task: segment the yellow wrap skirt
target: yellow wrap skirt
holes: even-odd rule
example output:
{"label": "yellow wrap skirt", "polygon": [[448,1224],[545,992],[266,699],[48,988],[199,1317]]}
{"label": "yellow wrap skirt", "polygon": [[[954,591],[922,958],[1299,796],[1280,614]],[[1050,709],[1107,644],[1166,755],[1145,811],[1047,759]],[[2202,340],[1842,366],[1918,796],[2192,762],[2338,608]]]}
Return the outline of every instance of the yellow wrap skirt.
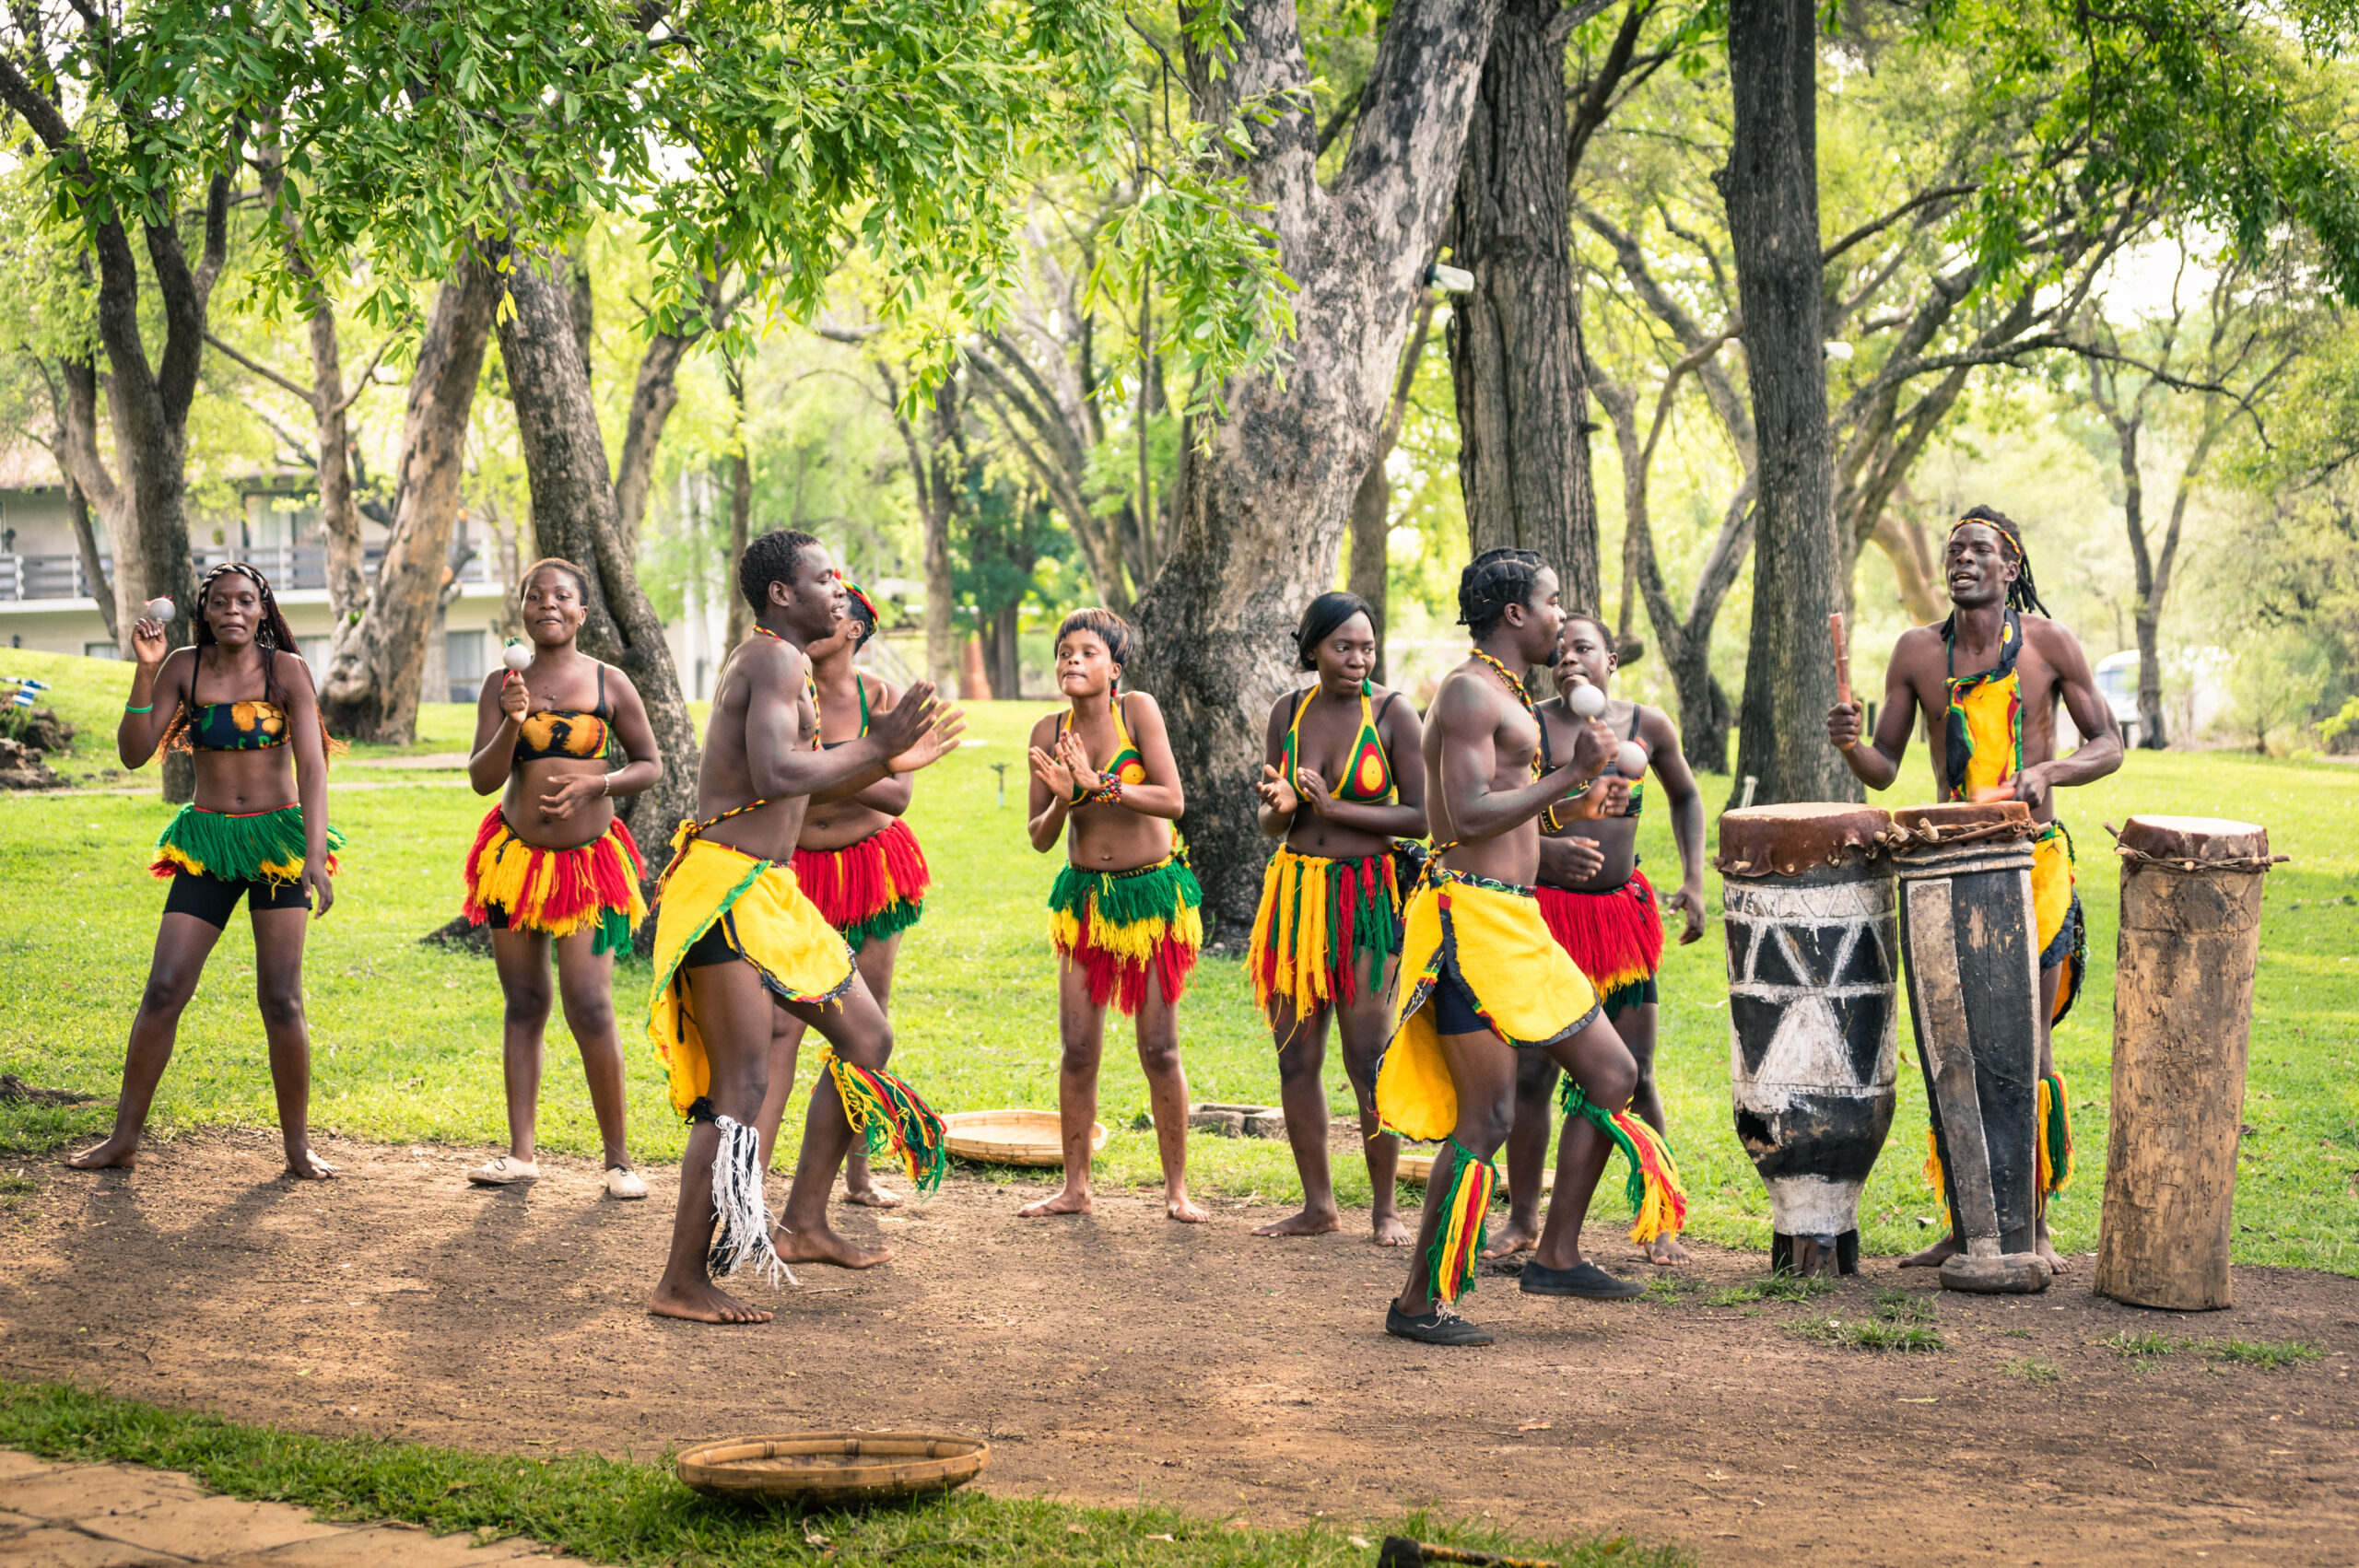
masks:
{"label": "yellow wrap skirt", "polygon": [[2060,823],[2051,822],[2033,845],[2032,891],[2042,970],[2065,965],[2059,981],[2050,1023],[2060,1022],[2073,1006],[2085,968],[2086,934],[2084,919],[2077,891],[2073,848],[2069,835]]}
{"label": "yellow wrap skirt", "polygon": [[710,1091],[710,1069],[681,965],[691,947],[717,926],[729,949],[754,967],[769,991],[788,1002],[825,1003],[849,991],[856,976],[850,945],[799,888],[790,865],[760,860],[701,838],[690,840],[667,874],[661,891],[650,1006],[649,1036],[668,1069],[672,1103],[684,1117]]}
{"label": "yellow wrap skirt", "polygon": [[1393,1036],[1377,1072],[1377,1106],[1384,1129],[1424,1141],[1449,1137],[1457,1123],[1457,1095],[1441,1049],[1435,993],[1448,971],[1470,993],[1484,1022],[1508,1045],[1522,1048],[1544,1047],[1577,1033],[1602,1012],[1597,992],[1550,932],[1532,890],[1435,868],[1412,896],[1406,908]]}

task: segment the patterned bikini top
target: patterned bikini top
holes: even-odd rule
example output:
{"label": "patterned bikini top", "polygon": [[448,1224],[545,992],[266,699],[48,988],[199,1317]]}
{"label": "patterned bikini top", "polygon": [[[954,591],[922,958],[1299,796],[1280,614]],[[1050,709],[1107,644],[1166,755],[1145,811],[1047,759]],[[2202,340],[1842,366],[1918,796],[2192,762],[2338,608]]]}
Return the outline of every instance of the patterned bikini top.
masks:
{"label": "patterned bikini top", "polygon": [[552,708],[527,714],[522,722],[511,766],[552,758],[587,759],[604,755],[611,737],[604,695],[604,664],[598,664],[597,707],[593,713]]}
{"label": "patterned bikini top", "polygon": [[[1146,783],[1147,773],[1143,755],[1133,741],[1124,720],[1122,699],[1118,696],[1110,706],[1116,730],[1117,743],[1111,758],[1098,772],[1118,778],[1125,787]],[[1071,726],[1072,715],[1069,709],[1059,718],[1057,733],[1060,739]]]}
{"label": "patterned bikini top", "polygon": [[[1644,795],[1644,778],[1628,781],[1627,807],[1622,814],[1625,820],[1636,820],[1642,814]],[[1567,825],[1557,816],[1561,805],[1552,805],[1543,814],[1541,820],[1543,832],[1553,835],[1562,832]],[[1554,767],[1546,723],[1542,721],[1542,755],[1544,767]],[[1640,708],[1634,703],[1628,740],[1637,740],[1642,716]],[[1580,798],[1590,787],[1587,782],[1567,798],[1567,802]]]}
{"label": "patterned bikini top", "polygon": [[1991,668],[1961,678],[1954,673],[1954,614],[1942,624],[1946,696],[1943,798],[1951,802],[1967,799],[1971,790],[1994,787],[2013,778],[2023,766],[2022,697],[2017,661],[2024,644],[2020,614],[2011,606],[2004,611],[1999,662]]}
{"label": "patterned bikini top", "polygon": [[188,742],[198,751],[241,751],[269,749],[288,743],[290,738],[284,708],[265,699],[212,704],[189,703]]}
{"label": "patterned bikini top", "polygon": [[[1394,783],[1371,699],[1372,683],[1365,680],[1360,685],[1361,726],[1349,753],[1346,766],[1332,786],[1335,800],[1357,803],[1385,803],[1393,798]],[[1290,782],[1300,766],[1300,728],[1305,715],[1319,688],[1315,685],[1301,695],[1283,747],[1283,777]],[[1388,693],[1387,709],[1398,693]]]}

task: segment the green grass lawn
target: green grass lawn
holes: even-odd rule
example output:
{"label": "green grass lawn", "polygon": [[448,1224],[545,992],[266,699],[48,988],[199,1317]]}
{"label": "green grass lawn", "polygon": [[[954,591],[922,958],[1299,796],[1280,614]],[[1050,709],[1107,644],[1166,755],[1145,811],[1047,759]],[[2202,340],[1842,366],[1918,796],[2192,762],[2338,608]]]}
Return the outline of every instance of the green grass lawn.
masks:
{"label": "green grass lawn", "polygon": [[[2106,1140],[2118,872],[2101,824],[2142,811],[2259,820],[2293,861],[2269,878],[2241,1163],[2236,1260],[2359,1272],[2359,771],[2336,764],[2139,752],[2114,778],[2065,797],[2090,923],[2091,976],[2057,1046],[2073,1092],[2080,1176],[2052,1214],[2066,1250],[2095,1246]],[[331,813],[349,837],[335,910],[314,929],[306,974],[316,1053],[315,1124],[335,1134],[491,1147],[503,1134],[499,1063],[499,993],[488,961],[417,942],[457,910],[459,860],[485,803],[443,774],[370,767],[388,749],[361,747],[334,769]],[[927,919],[906,940],[895,995],[898,1068],[943,1110],[1056,1104],[1054,979],[1041,903],[1057,864],[1024,841],[1022,738],[1039,707],[986,703],[971,712],[970,744],[921,778],[910,816],[937,875]],[[168,810],[156,798],[80,793],[0,799],[0,1072],[111,1098],[162,896],[143,864]],[[1766,1248],[1766,1198],[1732,1133],[1723,951],[1717,920],[1701,943],[1670,950],[1662,977],[1661,1080],[1692,1199],[1693,1234],[1726,1245]],[[269,1125],[273,1115],[248,940],[234,924],[183,1021],[180,1051],[158,1095],[159,1130],[210,1122]],[[1279,1091],[1272,1047],[1236,958],[1209,958],[1182,1006],[1182,1042],[1196,1098],[1275,1104]],[[1873,1252],[1908,1251],[1927,1241],[1935,1199],[1919,1175],[1925,1122],[1920,1078],[1903,1068],[1900,1112],[1863,1206],[1863,1244]],[[131,671],[122,664],[18,653],[0,671],[49,680],[56,707],[87,731],[72,773],[113,764],[108,742]],[[617,970],[640,1158],[675,1159],[682,1143],[652,1052],[636,1031],[649,971],[633,963]],[[1199,1139],[1192,1162],[1200,1188],[1284,1203],[1299,1198],[1286,1146],[1273,1141]],[[1116,1184],[1154,1181],[1153,1133],[1132,1127],[1147,1102],[1133,1058],[1109,1050],[1100,1116],[1112,1131],[1099,1174]],[[593,1153],[596,1129],[559,1021],[554,1021],[541,1137],[556,1151]],[[0,1134],[19,1148],[45,1147],[103,1125],[102,1112],[10,1109]],[[422,711],[418,752],[464,750],[473,730],[469,708],[437,704]],[[1677,878],[1665,813],[1643,820],[1640,848],[1660,888]],[[1922,751],[1886,804],[1931,797]],[[1344,1202],[1367,1202],[1365,1173],[1338,1170]],[[1725,799],[1726,779],[1705,779],[1708,804]],[[1334,1104],[1347,1105],[1339,1065],[1330,1065]]]}

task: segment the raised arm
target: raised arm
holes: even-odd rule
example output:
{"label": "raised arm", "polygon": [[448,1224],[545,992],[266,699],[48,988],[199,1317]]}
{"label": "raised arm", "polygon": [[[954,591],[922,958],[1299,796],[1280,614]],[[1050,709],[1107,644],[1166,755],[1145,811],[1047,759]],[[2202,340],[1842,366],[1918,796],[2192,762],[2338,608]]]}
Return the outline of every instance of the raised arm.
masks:
{"label": "raised arm", "polygon": [[1069,815],[1074,778],[1056,744],[1057,717],[1052,714],[1038,721],[1031,733],[1027,755],[1030,778],[1027,801],[1028,834],[1036,851],[1046,853],[1058,844]]}
{"label": "raised arm", "polygon": [[[890,772],[884,779],[848,793],[842,785],[815,797],[815,804],[848,798],[862,805],[897,817],[905,813],[913,794],[913,772]],[[889,711],[898,703],[901,694],[893,685],[877,677],[872,688],[879,694],[870,706],[872,731],[876,718]],[[856,671],[855,679],[865,684],[871,678]]]}
{"label": "raised arm", "polygon": [[118,727],[118,755],[124,767],[135,770],[149,762],[184,702],[195,669],[195,649],[185,649],[167,653],[162,623],[143,617],[134,627],[133,648],[137,665],[125,708]]}
{"label": "raised arm", "polygon": [[314,920],[326,915],[334,894],[327,867],[327,761],[324,731],[309,667],[298,653],[276,652],[276,680],[289,695],[285,713],[294,755],[306,843],[305,860],[300,880],[304,892],[312,898]]}
{"label": "raised arm", "polygon": [[2040,651],[2057,672],[2060,695],[2083,741],[2070,756],[2025,766],[2016,779],[2016,798],[2030,803],[2036,813],[2046,806],[2052,789],[2086,784],[2118,770],[2124,756],[2123,742],[2107,703],[2095,685],[2093,671],[2077,639],[2053,622],[2033,622]]}
{"label": "raised arm", "polygon": [[964,721],[958,712],[938,708],[931,683],[916,684],[890,713],[878,717],[868,735],[832,749],[805,749],[797,708],[807,671],[804,653],[780,639],[763,639],[745,649],[745,657],[758,661],[750,668],[745,728],[748,768],[757,795],[769,801],[801,796],[820,797],[841,787],[845,796],[884,779],[898,761],[914,767],[928,765],[953,745]]}
{"label": "raised arm", "polygon": [[[1602,773],[1617,744],[1610,731],[1593,720],[1580,729],[1572,760],[1533,781],[1513,789],[1495,790],[1496,713],[1478,683],[1469,677],[1445,680],[1428,720],[1440,729],[1441,790],[1451,833],[1461,842],[1492,838],[1522,824]],[[1626,799],[1626,787],[1615,778],[1582,796],[1580,815],[1613,814]]]}
{"label": "raised arm", "polygon": [[1405,838],[1422,838],[1427,833],[1424,773],[1421,755],[1422,726],[1410,704],[1389,699],[1397,694],[1388,694],[1387,709],[1377,725],[1397,790],[1394,802],[1349,802],[1334,798],[1332,783],[1309,769],[1297,770],[1297,791],[1319,814],[1344,826],[1377,835]]}
{"label": "raised arm", "polygon": [[1681,884],[1666,902],[1683,914],[1684,923],[1680,941],[1683,945],[1701,939],[1704,928],[1705,813],[1700,790],[1680,747],[1675,725],[1667,714],[1659,709],[1642,708],[1639,733],[1649,754],[1649,766],[1663,789],[1682,871]]}
{"label": "raised arm", "polygon": [[487,796],[501,791],[512,769],[514,754],[530,697],[522,675],[503,667],[487,675],[478,696],[478,719],[475,745],[468,763],[469,782],[476,794]]}
{"label": "raised arm", "polygon": [[1872,743],[1860,744],[1861,711],[1858,703],[1834,705],[1827,713],[1828,740],[1840,751],[1850,772],[1872,790],[1890,789],[1904,759],[1917,708],[1915,690],[1910,678],[1910,665],[1927,629],[1918,627],[1902,635],[1887,665],[1884,702]]}

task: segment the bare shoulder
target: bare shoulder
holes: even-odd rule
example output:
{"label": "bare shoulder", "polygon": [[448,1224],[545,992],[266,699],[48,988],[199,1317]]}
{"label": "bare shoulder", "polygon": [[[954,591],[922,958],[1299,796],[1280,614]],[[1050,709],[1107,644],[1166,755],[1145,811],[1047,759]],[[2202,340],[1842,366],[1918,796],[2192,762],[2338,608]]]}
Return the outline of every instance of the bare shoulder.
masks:
{"label": "bare shoulder", "polygon": [[1659,750],[1665,744],[1677,744],[1677,730],[1675,722],[1664,709],[1644,705],[1635,705],[1637,710],[1639,735],[1649,743],[1649,751]]}
{"label": "bare shoulder", "polygon": [[1372,685],[1369,699],[1377,717],[1379,732],[1390,733],[1399,727],[1414,731],[1419,727],[1419,719],[1414,701],[1407,699],[1407,695],[1398,689],[1380,685]]}
{"label": "bare shoulder", "polygon": [[855,670],[855,678],[868,694],[872,712],[889,711],[898,704],[902,695],[901,689],[884,677]]}
{"label": "bare shoulder", "polygon": [[1893,658],[1895,662],[1913,664],[1931,659],[1938,660],[1942,655],[1944,645],[1942,628],[1948,623],[1943,622],[1910,628],[1903,632],[1895,644]]}
{"label": "bare shoulder", "polygon": [[1120,698],[1126,723],[1136,724],[1144,720],[1160,729],[1164,722],[1158,703],[1152,694],[1143,691],[1123,692]]}
{"label": "bare shoulder", "polygon": [[2061,670],[2074,669],[2086,662],[2086,653],[2073,633],[2060,623],[2042,615],[2025,614],[2021,618],[2025,642],[2051,664]]}
{"label": "bare shoulder", "polygon": [[1042,715],[1032,727],[1027,740],[1030,746],[1046,750],[1054,740],[1058,732],[1064,710],[1057,710]]}

